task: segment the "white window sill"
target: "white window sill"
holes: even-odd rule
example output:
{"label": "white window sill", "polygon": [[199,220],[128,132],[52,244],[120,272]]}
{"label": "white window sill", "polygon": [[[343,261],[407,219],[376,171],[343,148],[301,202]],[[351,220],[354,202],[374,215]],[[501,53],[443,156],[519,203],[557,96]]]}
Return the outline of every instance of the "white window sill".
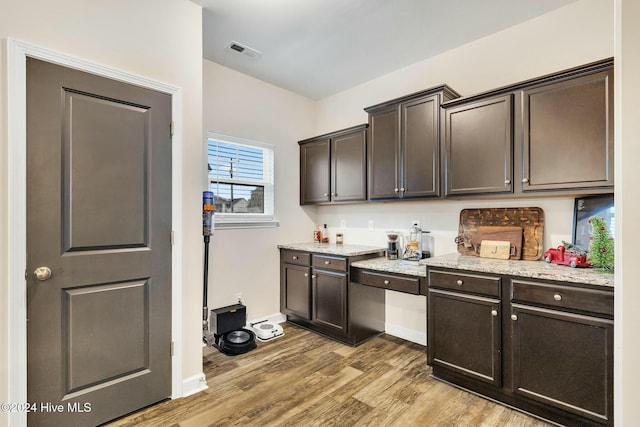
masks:
{"label": "white window sill", "polygon": [[279,221],[275,220],[255,221],[240,221],[227,220],[223,221],[215,221],[215,230],[236,229],[242,229],[265,228],[272,228],[279,227]]}

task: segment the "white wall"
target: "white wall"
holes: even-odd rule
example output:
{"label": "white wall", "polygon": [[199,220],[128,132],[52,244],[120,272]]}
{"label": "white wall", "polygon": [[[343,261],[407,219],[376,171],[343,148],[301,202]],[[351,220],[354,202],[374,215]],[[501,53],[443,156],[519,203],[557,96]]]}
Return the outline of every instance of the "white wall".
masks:
{"label": "white wall", "polygon": [[637,44],[640,39],[640,3],[634,0],[616,0],[616,68],[615,137],[616,199],[615,274],[615,368],[614,387],[615,405],[615,424],[621,426],[636,425],[640,419],[640,406],[638,400],[640,385],[640,336],[637,329],[640,324],[640,312],[637,307],[640,300],[640,289],[636,267],[640,231],[637,226],[638,213],[640,209],[637,186],[640,181],[640,169],[637,162],[640,157],[640,146],[637,139],[640,134],[640,105],[637,101],[640,94],[640,51]]}
{"label": "white wall", "polygon": [[[368,121],[363,108],[393,98],[445,83],[464,96],[484,91],[612,56],[614,52],[613,33],[613,1],[593,0],[582,0],[542,16],[368,82],[318,102],[318,134]],[[318,208],[312,220],[319,223],[327,223],[332,234],[336,232],[341,220],[346,220],[345,241],[386,245],[384,229],[409,229],[412,220],[420,220],[423,228],[431,231],[435,241],[434,255],[457,251],[453,240],[456,235],[460,210],[464,208],[526,206],[541,207],[545,213],[544,245],[548,247],[561,244],[562,240],[571,241],[574,199],[569,197],[508,200],[477,200],[375,203],[344,206],[331,206]],[[424,343],[426,330],[424,298],[387,291],[386,317],[388,330],[404,338]],[[373,220],[376,232],[367,231],[367,220]]]}
{"label": "white wall", "polygon": [[[299,155],[297,141],[312,136],[315,129],[315,102],[309,99],[232,70],[205,59],[203,70],[204,79],[203,96],[203,119],[205,132],[209,131],[246,139],[264,142],[275,146],[275,215],[280,224],[278,228],[238,229],[216,229],[210,245],[209,305],[211,309],[236,303],[235,294],[242,293],[249,321],[279,313],[279,261],[278,244],[311,239],[312,223],[304,208],[299,207],[298,179]],[[203,187],[207,179],[203,174]]]}
{"label": "white wall", "polygon": [[[202,106],[201,102],[202,70],[202,51],[201,8],[188,0],[95,0],[91,1],[75,0],[56,1],[35,0],[27,2],[3,2],[0,6],[0,40],[9,37],[48,49],[182,88],[183,92],[183,194],[183,238],[185,250],[183,255],[184,353],[183,373],[186,378],[202,373],[200,313],[197,308],[201,305],[201,204]],[[10,285],[6,277],[8,253],[7,228],[8,197],[6,113],[7,103],[6,60],[6,44],[3,40],[0,56],[0,156],[0,342],[0,402],[8,402],[8,357],[11,350],[7,344],[7,290]],[[0,414],[0,426],[7,423],[7,412]]]}

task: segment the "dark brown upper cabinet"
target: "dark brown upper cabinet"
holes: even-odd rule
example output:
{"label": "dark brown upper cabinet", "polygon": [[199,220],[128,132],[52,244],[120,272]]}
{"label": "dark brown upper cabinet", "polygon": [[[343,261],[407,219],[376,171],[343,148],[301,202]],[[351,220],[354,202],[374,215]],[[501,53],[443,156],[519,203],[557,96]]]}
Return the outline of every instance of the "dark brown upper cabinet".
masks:
{"label": "dark brown upper cabinet", "polygon": [[362,201],[366,200],[367,175],[366,170],[366,134],[367,124],[358,126],[300,141],[300,204],[304,205]]}
{"label": "dark brown upper cabinet", "polygon": [[461,194],[490,193],[511,193],[513,189],[512,179],[513,167],[512,153],[513,141],[512,123],[513,109],[512,95],[508,94],[483,100],[466,103],[445,110],[445,134],[444,155],[446,196]]}
{"label": "dark brown upper cabinet", "polygon": [[443,105],[445,112],[443,170],[445,185],[445,196],[492,194],[518,195],[551,192],[558,194],[593,193],[610,192],[613,188],[613,59],[607,59],[479,94],[450,101]]}
{"label": "dark brown upper cabinet", "polygon": [[440,105],[444,102],[455,98],[459,95],[450,88],[443,85],[369,107],[364,109],[369,115],[369,137],[367,154],[369,171],[369,179],[368,196],[370,200],[381,200],[434,197],[440,196]]}
{"label": "dark brown upper cabinet", "polygon": [[522,191],[528,191],[613,186],[613,71],[612,67],[603,71],[573,78],[555,83],[546,84],[522,91],[522,142],[523,152]]}

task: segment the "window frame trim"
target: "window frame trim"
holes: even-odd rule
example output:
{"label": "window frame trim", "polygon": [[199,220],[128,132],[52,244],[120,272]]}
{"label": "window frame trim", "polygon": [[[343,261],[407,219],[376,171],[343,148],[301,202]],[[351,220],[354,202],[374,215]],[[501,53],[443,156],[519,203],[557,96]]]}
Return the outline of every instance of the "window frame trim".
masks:
{"label": "window frame trim", "polygon": [[[209,162],[209,141],[212,140],[262,149],[269,153],[268,158],[263,161],[263,172],[266,174],[262,182],[246,182],[246,185],[253,185],[264,186],[265,200],[268,194],[270,199],[269,203],[265,203],[265,209],[269,204],[271,207],[271,212],[259,213],[214,213],[215,229],[263,228],[278,227],[279,223],[275,215],[275,159],[276,147],[272,144],[233,136],[210,131],[207,131],[205,146],[206,153],[205,157],[207,165]],[[212,183],[227,181],[223,180],[216,181],[209,178],[208,170],[205,170],[206,176],[207,188],[210,190]],[[271,163],[266,168],[264,162]],[[235,184],[244,184],[240,182],[234,181]]]}

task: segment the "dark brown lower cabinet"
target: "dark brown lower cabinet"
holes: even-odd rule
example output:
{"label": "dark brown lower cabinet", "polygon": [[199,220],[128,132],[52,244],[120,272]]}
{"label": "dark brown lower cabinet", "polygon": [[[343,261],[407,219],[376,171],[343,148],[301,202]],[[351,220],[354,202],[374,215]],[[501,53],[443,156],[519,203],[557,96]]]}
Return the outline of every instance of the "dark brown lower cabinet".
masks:
{"label": "dark brown lower cabinet", "polygon": [[523,305],[512,304],[512,325],[513,391],[517,394],[576,414],[598,422],[606,423],[612,418],[613,402],[612,378],[613,374],[613,358],[611,352],[613,345],[613,321],[594,317]]}
{"label": "dark brown lower cabinet", "polygon": [[352,261],[382,256],[384,252],[353,256],[341,256],[310,252],[281,249],[281,312],[286,314],[288,321],[350,345],[357,345],[384,331],[385,305],[385,290],[350,282],[350,265]]}
{"label": "dark brown lower cabinet", "polygon": [[498,386],[502,382],[501,327],[498,311],[500,307],[500,300],[455,292],[436,290],[430,290],[428,297],[430,317],[428,322],[429,352],[430,364],[434,366],[442,366],[469,377]]}
{"label": "dark brown lower cabinet", "polygon": [[283,263],[282,267],[283,277],[282,283],[284,296],[283,301],[283,311],[287,313],[296,315],[306,319],[311,319],[310,299],[311,289],[309,279],[310,268],[296,265]]}
{"label": "dark brown lower cabinet", "polygon": [[313,317],[315,321],[328,327],[333,328],[343,332],[347,329],[347,290],[348,286],[347,277],[347,273],[341,272],[337,272],[314,269],[312,274],[313,310]]}
{"label": "dark brown lower cabinet", "polygon": [[613,290],[586,284],[570,284],[559,282],[526,279],[504,275],[484,275],[479,273],[428,267],[428,364],[432,366],[433,376],[541,417],[568,426],[613,426]]}

